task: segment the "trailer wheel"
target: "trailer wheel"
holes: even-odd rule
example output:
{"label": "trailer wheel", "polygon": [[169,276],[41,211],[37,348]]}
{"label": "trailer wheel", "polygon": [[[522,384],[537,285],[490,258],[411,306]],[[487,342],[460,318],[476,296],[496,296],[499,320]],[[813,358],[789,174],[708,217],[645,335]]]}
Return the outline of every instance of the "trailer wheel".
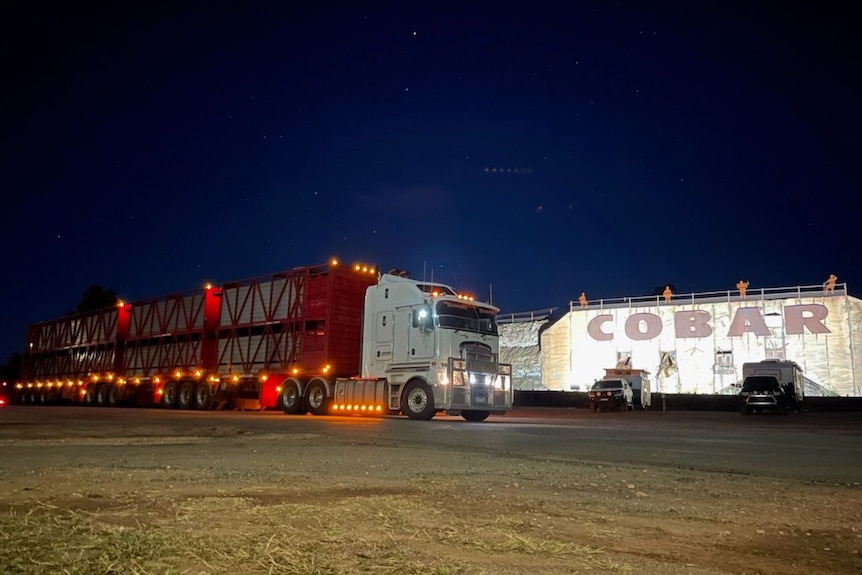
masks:
{"label": "trailer wheel", "polygon": [[167,381],[162,388],[161,403],[162,407],[170,409],[175,408],[177,397],[177,384],[173,381]]}
{"label": "trailer wheel", "polygon": [[300,413],[302,404],[302,398],[297,383],[293,381],[288,380],[282,383],[282,388],[278,398],[278,405],[283,412],[290,415]]}
{"label": "trailer wheel", "polygon": [[401,404],[402,411],[408,418],[416,420],[430,420],[435,413],[433,392],[428,384],[420,380],[413,380],[407,384],[403,393]]}
{"label": "trailer wheel", "polygon": [[319,380],[312,380],[309,384],[306,390],[306,405],[309,411],[315,415],[325,415],[329,403],[325,384]]}
{"label": "trailer wheel", "polygon": [[83,401],[85,405],[89,406],[93,406],[95,400],[94,395],[95,395],[94,390],[92,386],[88,386],[83,397]]}
{"label": "trailer wheel", "polygon": [[198,410],[208,410],[213,407],[214,399],[210,391],[209,385],[204,382],[199,382],[194,390],[194,408]]}
{"label": "trailer wheel", "polygon": [[107,397],[108,395],[107,384],[103,383],[99,383],[96,388],[95,395],[95,404],[100,407],[103,407],[107,405]]}
{"label": "trailer wheel", "polygon": [[119,401],[119,388],[115,385],[112,384],[108,386],[106,393],[106,405],[113,407],[117,405]]}
{"label": "trailer wheel", "polygon": [[490,414],[490,411],[478,410],[468,410],[460,412],[463,419],[469,422],[481,422],[488,418]]}
{"label": "trailer wheel", "polygon": [[190,409],[194,403],[195,389],[194,382],[186,380],[180,383],[177,394],[177,406],[181,409]]}

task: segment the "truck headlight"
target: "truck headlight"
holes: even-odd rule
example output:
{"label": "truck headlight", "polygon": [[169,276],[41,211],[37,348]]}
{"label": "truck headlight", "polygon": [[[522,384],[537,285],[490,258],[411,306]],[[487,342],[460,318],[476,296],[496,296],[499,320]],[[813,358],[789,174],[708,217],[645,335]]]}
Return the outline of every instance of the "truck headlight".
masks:
{"label": "truck headlight", "polygon": [[437,370],[437,380],[439,384],[445,386],[449,384],[449,381],[447,371],[445,368],[442,368]]}

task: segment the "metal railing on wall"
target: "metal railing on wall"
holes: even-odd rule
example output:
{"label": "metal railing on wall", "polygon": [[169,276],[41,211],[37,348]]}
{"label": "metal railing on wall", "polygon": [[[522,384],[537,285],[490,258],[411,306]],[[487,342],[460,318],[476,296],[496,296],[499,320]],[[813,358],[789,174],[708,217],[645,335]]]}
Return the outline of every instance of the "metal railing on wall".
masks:
{"label": "metal railing on wall", "polygon": [[501,314],[497,314],[497,324],[505,324],[540,321],[549,319],[558,308],[549,308],[543,310],[524,312]]}
{"label": "metal railing on wall", "polygon": [[[633,297],[589,299],[583,301],[569,301],[569,311],[580,309],[605,309],[693,304],[698,303],[715,303],[739,301],[761,301],[794,298],[801,299],[807,297],[824,297],[848,295],[846,283],[835,284],[834,289],[827,289],[826,284],[788,287],[747,289],[744,296],[739,290],[714,291],[673,294],[668,298],[663,295],[656,295]],[[559,307],[554,307],[533,311],[497,314],[497,323],[507,324],[548,320]]]}
{"label": "metal railing on wall", "polygon": [[716,303],[738,301],[759,301],[794,298],[800,299],[806,297],[826,297],[847,295],[847,283],[835,284],[834,289],[827,289],[824,284],[803,286],[771,288],[758,288],[745,290],[745,296],[738,290],[715,291],[678,294],[672,294],[668,299],[663,295],[656,295],[635,297],[588,299],[584,302],[580,301],[569,301],[570,312],[577,309],[606,309],[632,307],[641,307],[675,305],[683,305],[699,303]]}

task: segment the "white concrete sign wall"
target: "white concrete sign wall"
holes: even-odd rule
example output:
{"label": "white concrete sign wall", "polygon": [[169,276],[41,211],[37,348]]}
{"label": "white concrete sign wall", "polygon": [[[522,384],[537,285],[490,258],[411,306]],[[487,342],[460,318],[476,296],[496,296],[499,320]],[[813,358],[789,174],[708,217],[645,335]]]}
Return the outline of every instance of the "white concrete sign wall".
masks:
{"label": "white concrete sign wall", "polygon": [[814,387],[822,388],[824,394],[862,396],[862,301],[849,295],[811,296],[756,300],[736,298],[732,301],[676,303],[652,302],[645,304],[611,307],[590,305],[573,308],[541,334],[542,385],[549,390],[585,390],[609,368],[619,367],[648,370],[654,390],[672,393],[734,393],[741,379],[743,363],[772,358],[792,360],[799,364]]}

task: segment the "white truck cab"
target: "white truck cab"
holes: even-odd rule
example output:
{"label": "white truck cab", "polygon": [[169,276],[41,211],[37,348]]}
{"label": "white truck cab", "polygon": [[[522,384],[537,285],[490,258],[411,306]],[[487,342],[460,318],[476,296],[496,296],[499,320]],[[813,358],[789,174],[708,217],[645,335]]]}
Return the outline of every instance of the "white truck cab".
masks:
{"label": "white truck cab", "polygon": [[[412,419],[430,419],[438,411],[460,416],[469,421],[482,421],[492,413],[502,414],[512,408],[513,392],[510,365],[499,363],[499,337],[496,321],[497,307],[462,295],[448,285],[419,281],[385,273],[376,284],[366,290],[362,346],[361,378],[337,381],[334,402],[338,405],[356,406],[367,398],[384,394],[388,413],[400,412]],[[367,387],[373,381],[375,388],[359,391],[358,387]]]}

